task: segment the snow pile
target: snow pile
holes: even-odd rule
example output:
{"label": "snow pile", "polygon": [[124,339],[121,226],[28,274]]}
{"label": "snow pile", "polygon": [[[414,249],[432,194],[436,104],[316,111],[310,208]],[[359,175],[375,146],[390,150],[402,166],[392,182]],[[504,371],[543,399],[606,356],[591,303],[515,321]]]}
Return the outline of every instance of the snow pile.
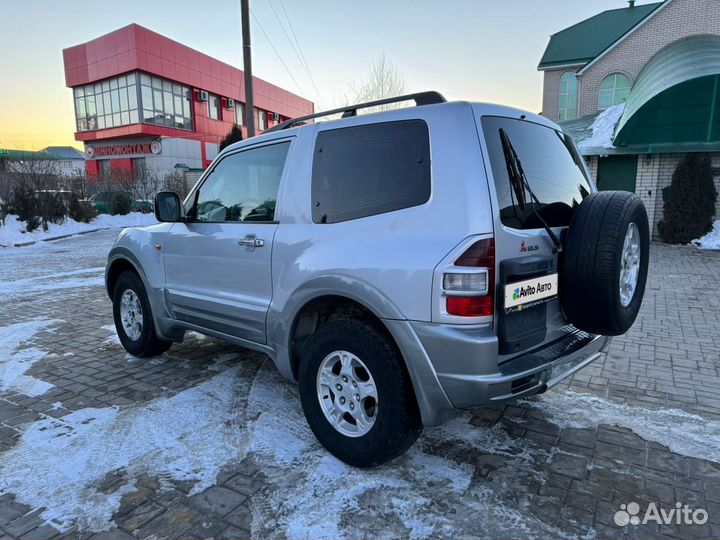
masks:
{"label": "snow pile", "polygon": [[158,223],[154,213],[131,212],[125,215],[118,215],[100,214],[89,224],[96,227],[109,228],[115,228],[136,227],[152,225]]}
{"label": "snow pile", "polygon": [[596,118],[591,127],[593,133],[590,137],[579,142],[579,148],[583,151],[587,149],[598,147],[607,148],[613,147],[613,139],[616,126],[623,114],[625,107],[625,103],[621,103],[613,106],[605,110]]}
{"label": "snow pile", "polygon": [[61,224],[48,224],[48,231],[44,231],[40,228],[30,232],[25,232],[26,224],[22,221],[18,221],[17,216],[11,215],[7,216],[4,226],[0,225],[0,247],[11,247],[18,244],[48,239],[60,236],[75,234],[96,229],[117,228],[152,225],[158,223],[153,213],[147,213],[133,212],[126,215],[115,215],[101,214],[89,223],[78,222],[69,218]]}
{"label": "snow pile", "polygon": [[562,428],[594,428],[601,424],[618,426],[628,428],[647,441],[655,442],[669,448],[672,452],[695,458],[716,462],[720,462],[720,422],[708,420],[700,416],[677,409],[655,409],[632,406],[607,400],[594,395],[577,393],[569,390],[560,392],[556,391],[545,393],[539,401],[527,402],[533,407],[548,413],[552,422]]}
{"label": "snow pile", "polygon": [[16,323],[8,326],[0,327],[0,391],[14,390],[23,394],[34,397],[41,395],[51,389],[53,385],[39,380],[25,374],[34,364],[45,357],[46,353],[35,347],[27,347],[20,349],[21,345],[26,344],[38,332],[46,328],[56,321],[49,320],[37,320],[21,323]]}
{"label": "snow pile", "polygon": [[704,236],[699,239],[693,240],[692,243],[702,249],[720,249],[720,220],[716,220],[714,224],[713,230],[708,233]]}

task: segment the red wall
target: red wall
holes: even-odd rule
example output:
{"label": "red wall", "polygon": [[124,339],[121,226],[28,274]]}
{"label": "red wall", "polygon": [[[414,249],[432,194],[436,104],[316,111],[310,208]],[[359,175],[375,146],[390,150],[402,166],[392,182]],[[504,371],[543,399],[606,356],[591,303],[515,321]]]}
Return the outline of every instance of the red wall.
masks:
{"label": "red wall", "polygon": [[[132,24],[83,44],[63,49],[66,85],[71,88],[131,71],[140,70],[225,97],[244,102],[244,73],[240,70],[136,24]],[[235,121],[234,109],[221,108],[222,120],[216,121],[208,118],[207,103],[194,101],[194,134],[181,130],[147,124],[138,124],[102,130],[76,133],[75,140],[88,141],[134,135],[179,136],[216,143],[227,134]],[[310,114],[315,110],[312,102],[253,76],[255,107],[278,113],[285,119]]]}
{"label": "red wall", "polygon": [[85,165],[88,178],[93,180],[98,178],[100,174],[99,167],[99,161],[93,160],[86,160]]}

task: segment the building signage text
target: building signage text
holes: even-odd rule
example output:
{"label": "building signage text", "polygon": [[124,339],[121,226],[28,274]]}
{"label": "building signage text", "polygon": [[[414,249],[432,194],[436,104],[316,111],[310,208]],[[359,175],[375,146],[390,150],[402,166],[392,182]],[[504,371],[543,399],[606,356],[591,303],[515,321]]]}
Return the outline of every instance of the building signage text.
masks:
{"label": "building signage text", "polygon": [[101,146],[86,145],[86,153],[88,157],[93,158],[106,156],[129,155],[159,154],[161,151],[161,145],[159,141],[150,141],[152,142],[122,144]]}

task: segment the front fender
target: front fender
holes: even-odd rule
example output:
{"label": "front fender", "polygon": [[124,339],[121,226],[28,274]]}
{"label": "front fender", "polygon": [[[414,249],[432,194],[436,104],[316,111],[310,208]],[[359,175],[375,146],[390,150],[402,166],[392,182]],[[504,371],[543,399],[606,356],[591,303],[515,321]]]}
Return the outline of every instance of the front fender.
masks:
{"label": "front fender", "polygon": [[148,227],[124,229],[117,238],[109,254],[105,272],[105,280],[107,293],[112,298],[112,285],[117,276],[118,269],[126,267],[128,263],[139,276],[145,287],[151,307],[157,334],[163,339],[174,341],[182,340],[183,332],[175,327],[164,300],[165,273],[161,251],[163,241],[172,224],[165,223]]}

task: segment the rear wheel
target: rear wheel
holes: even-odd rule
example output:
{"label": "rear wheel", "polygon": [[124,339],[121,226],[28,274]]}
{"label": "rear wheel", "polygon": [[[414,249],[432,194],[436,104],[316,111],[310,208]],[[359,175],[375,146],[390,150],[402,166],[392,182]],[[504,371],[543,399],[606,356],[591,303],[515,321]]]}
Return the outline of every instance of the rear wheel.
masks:
{"label": "rear wheel", "polygon": [[151,310],[144,285],[135,272],[126,271],[121,274],[116,283],[113,296],[113,313],[116,330],[121,343],[127,352],[138,357],[152,357],[163,353],[171,347],[172,342],[159,339],[155,331]]}
{"label": "rear wheel", "polygon": [[349,319],[336,319],[325,324],[309,337],[302,350],[299,374],[300,397],[305,415],[312,430],[323,446],[340,460],[357,467],[368,467],[389,461],[405,452],[416,440],[422,428],[419,412],[412,387],[399,355],[388,338],[367,322]]}
{"label": "rear wheel", "polygon": [[619,191],[608,191],[591,194],[575,210],[567,234],[562,264],[560,293],[565,314],[575,326],[590,333],[606,335],[618,335],[627,331],[636,319],[642,303],[647,276],[649,257],[649,224],[644,204],[635,194]]}

